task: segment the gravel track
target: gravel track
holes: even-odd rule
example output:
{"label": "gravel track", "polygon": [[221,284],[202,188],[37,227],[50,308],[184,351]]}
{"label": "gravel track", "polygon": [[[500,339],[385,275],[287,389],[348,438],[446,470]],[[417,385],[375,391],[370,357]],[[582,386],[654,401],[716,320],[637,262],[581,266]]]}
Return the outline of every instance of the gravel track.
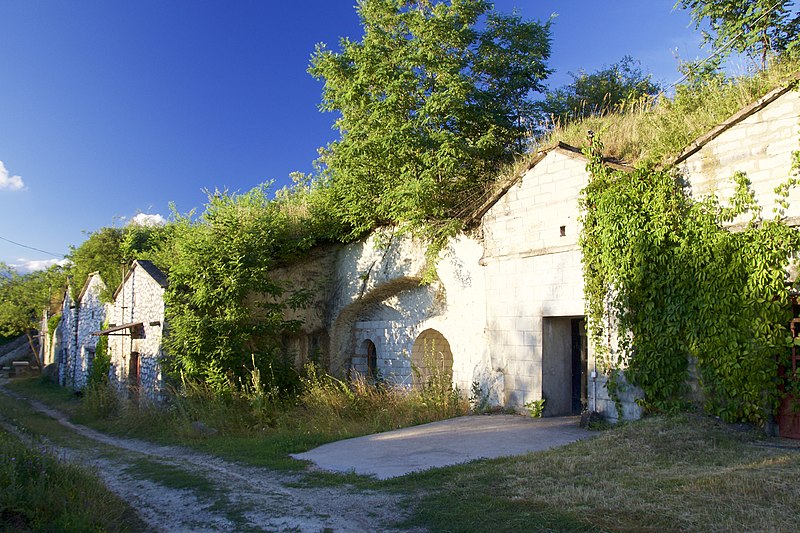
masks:
{"label": "gravel track", "polygon": [[[66,460],[89,467],[102,479],[108,488],[130,503],[152,531],[187,531],[196,532],[237,531],[294,531],[305,532],[328,531],[396,531],[395,525],[406,517],[399,505],[397,496],[381,492],[358,490],[348,485],[321,488],[298,486],[303,474],[291,474],[233,463],[182,447],[158,445],[134,439],[111,436],[68,421],[64,414],[37,401],[25,398],[0,386],[0,392],[28,404],[37,411],[51,417],[73,432],[85,438],[80,446],[47,446]],[[166,477],[175,472],[206,480],[197,487],[179,488],[155,481],[146,473],[139,472],[143,461],[158,469],[160,464]],[[7,422],[2,425],[11,430]]]}

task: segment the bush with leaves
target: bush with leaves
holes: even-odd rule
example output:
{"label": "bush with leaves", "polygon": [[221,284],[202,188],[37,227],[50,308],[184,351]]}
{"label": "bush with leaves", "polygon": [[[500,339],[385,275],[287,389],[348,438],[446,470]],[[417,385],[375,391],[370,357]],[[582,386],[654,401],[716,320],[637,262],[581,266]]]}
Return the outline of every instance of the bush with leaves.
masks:
{"label": "bush with leaves", "polygon": [[762,69],[766,68],[769,57],[789,51],[797,51],[800,31],[800,14],[796,10],[794,0],[681,0],[676,4],[690,11],[698,29],[704,22],[710,26],[710,31],[703,31],[704,42],[712,44],[714,48],[723,52],[726,56],[732,51],[747,54],[753,59],[759,61]]}
{"label": "bush with leaves", "polygon": [[210,195],[205,211],[199,219],[175,214],[169,229],[169,237],[158,251],[150,255],[169,275],[169,285],[165,293],[166,315],[169,331],[165,344],[172,373],[204,381],[220,392],[234,388],[253,369],[247,370],[255,354],[255,363],[263,376],[271,376],[283,388],[290,388],[295,381],[291,358],[281,350],[281,335],[296,330],[299,323],[283,319],[283,310],[305,305],[304,291],[282,285],[270,277],[270,271],[275,265],[304,253],[315,241],[312,235],[298,231],[297,224],[303,221],[288,215],[281,202],[269,199],[268,186],[264,185],[242,194],[229,194],[218,191]]}
{"label": "bush with leaves", "polygon": [[624,56],[621,61],[591,74],[581,71],[577,74],[569,73],[573,80],[570,84],[547,93],[545,100],[539,104],[545,123],[561,125],[590,116],[599,116],[620,110],[623,104],[649,98],[652,104],[652,98],[661,91],[661,87],[652,81],[652,75],[644,74],[636,61],[630,56]]}

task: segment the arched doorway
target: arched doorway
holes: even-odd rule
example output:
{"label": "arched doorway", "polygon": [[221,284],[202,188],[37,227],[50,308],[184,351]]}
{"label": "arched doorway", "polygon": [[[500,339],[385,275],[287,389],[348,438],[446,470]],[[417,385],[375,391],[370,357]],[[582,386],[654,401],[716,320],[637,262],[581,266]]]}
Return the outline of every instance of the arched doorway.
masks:
{"label": "arched doorway", "polygon": [[452,386],[453,358],[449,343],[439,331],[432,329],[426,329],[416,339],[412,348],[412,382],[415,387],[421,387],[427,384],[433,379],[447,382]]}

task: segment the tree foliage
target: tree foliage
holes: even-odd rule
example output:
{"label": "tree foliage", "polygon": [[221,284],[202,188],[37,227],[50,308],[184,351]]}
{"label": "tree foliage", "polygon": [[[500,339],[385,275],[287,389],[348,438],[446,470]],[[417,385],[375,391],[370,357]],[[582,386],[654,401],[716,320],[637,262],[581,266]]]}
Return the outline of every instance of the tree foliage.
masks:
{"label": "tree foliage", "polygon": [[652,81],[652,76],[643,73],[638,63],[630,56],[624,56],[621,61],[591,74],[581,71],[577,74],[569,73],[573,80],[570,84],[547,93],[545,100],[539,104],[545,122],[561,125],[591,116],[598,116],[619,110],[624,103],[638,100],[644,97],[652,97],[660,93],[661,87]]}
{"label": "tree foliage", "polygon": [[169,228],[169,236],[151,258],[169,274],[169,284],[165,295],[166,315],[169,331],[166,343],[173,372],[207,382],[220,392],[230,390],[254,363],[265,377],[276,377],[278,387],[287,385],[285,377],[291,370],[291,364],[281,349],[281,335],[297,328],[298,322],[284,319],[284,310],[303,305],[303,291],[285,286],[270,275],[274,266],[307,250],[314,242],[312,234],[298,231],[303,219],[279,200],[270,200],[266,184],[243,194],[229,194],[218,191],[210,195],[205,211],[198,220],[176,214]]}
{"label": "tree foliage", "polygon": [[312,58],[310,73],[325,82],[321,109],[339,114],[336,124],[341,138],[328,146],[321,154],[322,180],[326,183],[331,209],[352,237],[361,235],[377,226],[388,223],[421,226],[427,220],[448,218],[465,190],[493,178],[498,169],[524,147],[533,110],[530,93],[543,90],[542,82],[549,73],[544,63],[550,54],[549,25],[493,12],[491,4],[483,0],[455,0],[447,2],[396,0],[361,0],[356,8],[365,32],[360,42],[342,39],[337,53],[320,44]]}
{"label": "tree foliage", "polygon": [[770,54],[779,54],[796,47],[800,28],[800,13],[792,12],[793,0],[680,0],[677,5],[690,10],[696,25],[699,29],[704,21],[710,25],[710,31],[703,31],[704,42],[712,44],[715,49],[726,47],[736,52],[748,54],[751,58],[759,60],[763,70]]}
{"label": "tree foliage", "polygon": [[[590,156],[591,180],[582,197],[584,216],[581,243],[588,314],[595,346],[609,373],[624,367],[629,380],[645,390],[644,407],[652,411],[673,411],[684,405],[690,355],[697,361],[706,395],[706,409],[730,421],[740,420],[761,423],[776,408],[780,395],[778,369],[789,353],[786,325],[791,317],[786,280],[787,265],[800,249],[800,234],[781,220],[785,204],[777,206],[774,217],[764,219],[745,174],[734,175],[738,190],[729,205],[723,205],[713,196],[703,201],[693,201],[671,171],[640,168],[630,173],[610,170],[595,153]],[[607,325],[609,318],[619,333],[619,353],[613,354],[608,339]],[[741,231],[729,231],[724,224],[750,216]],[[776,192],[784,199],[797,179],[792,177]],[[795,153],[795,173],[800,159]]]}
{"label": "tree foliage", "polygon": [[91,273],[98,271],[107,288],[100,294],[103,300],[110,302],[114,292],[121,282],[123,269],[134,259],[143,258],[150,251],[158,247],[167,230],[160,226],[145,226],[133,223],[123,228],[105,227],[93,232],[79,247],[72,247],[68,258],[70,262],[68,272],[71,277],[70,288],[75,299]]}
{"label": "tree foliage", "polygon": [[33,272],[25,275],[20,275],[3,263],[0,263],[0,336],[15,336],[23,334],[27,336],[30,347],[38,361],[38,353],[35,348],[34,341],[34,333],[38,330],[43,311],[47,309],[54,310],[62,294],[66,279],[66,275],[60,266],[53,266],[46,270]]}

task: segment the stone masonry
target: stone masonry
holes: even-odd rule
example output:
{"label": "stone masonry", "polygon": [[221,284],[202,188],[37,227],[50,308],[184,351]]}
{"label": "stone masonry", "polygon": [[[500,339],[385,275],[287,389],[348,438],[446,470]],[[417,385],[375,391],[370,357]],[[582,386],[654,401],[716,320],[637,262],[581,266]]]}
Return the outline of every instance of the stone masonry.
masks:
{"label": "stone masonry", "polygon": [[163,387],[161,360],[163,355],[162,340],[164,329],[164,290],[166,286],[166,276],[149,261],[138,260],[133,262],[122,283],[115,293],[113,306],[109,313],[107,329],[104,333],[109,335],[109,352],[111,363],[109,378],[120,393],[128,395],[134,400],[157,402],[161,400]]}
{"label": "stone masonry", "polygon": [[101,301],[101,293],[106,287],[99,274],[95,271],[87,279],[77,299],[73,301],[68,290],[65,296],[56,344],[59,348],[58,359],[58,369],[59,383],[63,386],[68,386],[76,390],[83,390],[86,386],[94,358],[98,338],[95,334],[102,328],[107,312],[107,305]]}
{"label": "stone masonry", "polygon": [[[311,304],[287,316],[302,321],[301,331],[286,339],[286,348],[294,353],[297,365],[315,360],[340,376],[360,372],[404,386],[412,386],[431,339],[437,340],[431,355],[452,368],[453,384],[464,392],[478,390],[490,404],[522,409],[526,403],[546,399],[545,415],[575,414],[588,407],[611,419],[640,417],[641,411],[636,402],[641,392],[622,382],[620,413],[605,388],[606,382],[587,339],[581,256],[578,240],[581,230],[579,196],[589,179],[586,158],[574,147],[559,145],[538,153],[526,171],[504,183],[504,187],[473,214],[469,231],[453,238],[441,253],[432,283],[421,284],[427,270],[426,244],[409,235],[382,228],[358,243],[317,248],[305,259],[272,272],[276,281],[309,290]],[[792,152],[800,148],[800,96],[795,89],[777,89],[694,142],[675,163],[695,198],[715,192],[724,202],[732,189],[729,178],[738,170],[746,173],[768,218],[775,197],[774,188],[789,178]],[[112,378],[122,390],[141,390],[141,396],[157,400],[162,382],[159,367],[164,318],[163,291],[167,280],[150,262],[136,261],[118,291],[108,321],[128,336],[111,337]],[[800,188],[790,194],[789,224],[800,223]],[[65,331],[69,331],[73,320],[65,313]],[[608,162],[624,172],[625,166]]]}

